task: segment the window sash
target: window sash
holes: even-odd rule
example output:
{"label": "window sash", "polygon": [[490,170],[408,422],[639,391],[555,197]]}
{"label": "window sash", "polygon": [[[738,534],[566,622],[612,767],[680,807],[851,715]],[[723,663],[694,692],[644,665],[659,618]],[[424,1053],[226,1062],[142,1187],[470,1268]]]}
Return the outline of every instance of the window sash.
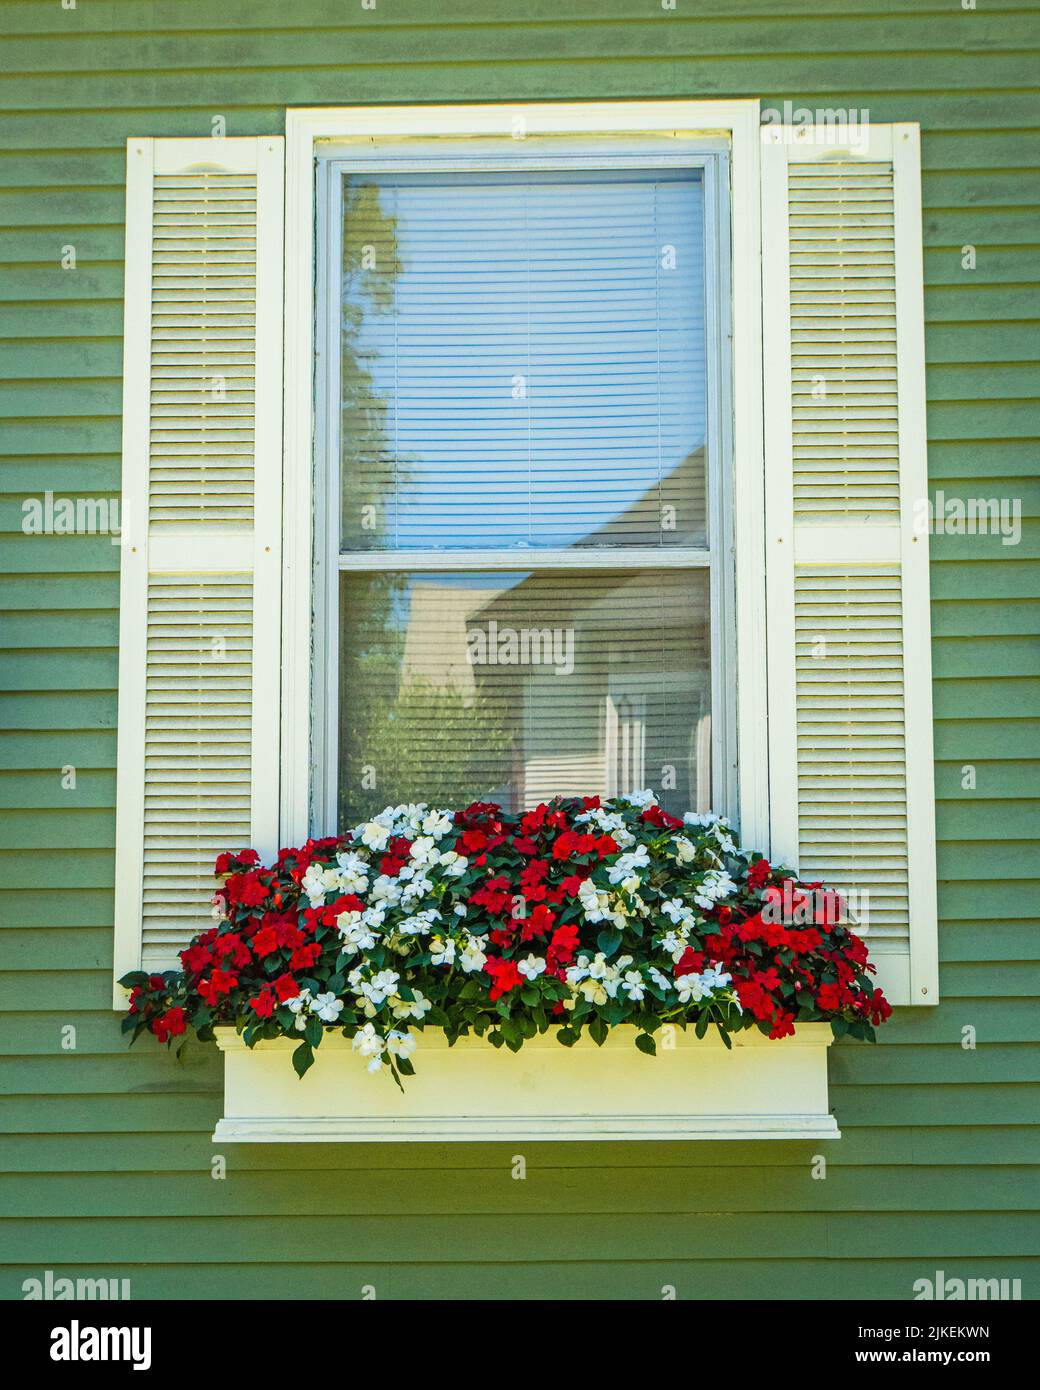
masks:
{"label": "window sash", "polygon": [[[381,150],[342,156],[330,143],[316,160],[315,489],[313,617],[317,639],[313,644],[311,715],[311,821],[316,833],[334,833],[337,828],[339,720],[339,578],[341,571],[454,571],[604,568],[706,568],[710,569],[713,805],[718,812],[737,813],[735,579],[732,562],[732,430],[729,362],[731,295],[727,143],[702,136],[693,148],[667,153],[647,140],[561,142],[561,154],[526,154],[521,140],[515,157],[481,151],[479,144],[443,139],[425,149],[409,144],[393,155]],[[565,550],[531,547],[497,550],[344,550],[340,548],[341,485],[340,414],[340,293],[344,174],[408,172],[536,172],[566,169],[607,170],[654,169],[700,169],[703,181],[704,213],[706,412],[705,453],[708,544],[703,547],[576,546]]]}

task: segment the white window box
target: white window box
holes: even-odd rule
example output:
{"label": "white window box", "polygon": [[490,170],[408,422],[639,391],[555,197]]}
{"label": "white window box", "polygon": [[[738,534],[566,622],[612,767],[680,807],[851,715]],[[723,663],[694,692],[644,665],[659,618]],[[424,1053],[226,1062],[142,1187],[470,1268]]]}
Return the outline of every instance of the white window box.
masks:
{"label": "white window box", "polygon": [[225,1111],[213,1139],[224,1142],[318,1142],[385,1141],[758,1139],[839,1138],[839,1130],[828,1108],[827,1049],[833,1037],[827,1024],[801,1025],[794,1037],[771,1042],[754,1029],[737,1035],[728,1051],[713,1030],[701,1041],[690,1031],[675,1030],[675,1047],[649,1057],[635,1049],[631,1028],[617,1028],[600,1049],[586,1037],[569,1050],[547,1034],[528,1041],[519,1053],[493,1048],[484,1039],[464,1038],[449,1050],[442,1034],[430,1029],[420,1036],[415,1077],[406,1078],[403,1095],[388,1075],[370,1075],[343,1035],[328,1035],[317,1050],[315,1064],[301,1081],[289,1060],[295,1043],[285,1039],[263,1041],[250,1051],[233,1029],[217,1029],[217,1041],[225,1056]]}

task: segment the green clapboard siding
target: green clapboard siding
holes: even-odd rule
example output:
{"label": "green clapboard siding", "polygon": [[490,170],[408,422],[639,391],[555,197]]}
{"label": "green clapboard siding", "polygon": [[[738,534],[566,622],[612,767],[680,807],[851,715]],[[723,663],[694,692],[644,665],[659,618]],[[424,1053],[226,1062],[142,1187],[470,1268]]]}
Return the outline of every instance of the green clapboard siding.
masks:
{"label": "green clapboard siding", "polygon": [[[908,1297],[920,1276],[1021,1278],[1026,1298],[1040,1293],[1037,1166],[1040,1064],[1036,789],[1040,722],[1040,485],[1037,481],[1039,110],[1035,90],[1040,30],[1036,1],[980,0],[973,12],[950,0],[679,0],[673,13],[651,0],[379,0],[373,12],[354,0],[80,0],[0,0],[4,61],[0,84],[0,425],[3,649],[0,781],[3,933],[0,1018],[4,1296],[41,1271],[130,1277],[133,1296],[356,1296],[370,1283],[381,1297],[658,1297],[668,1284],[682,1297]],[[21,536],[21,499],[30,494],[116,495],[119,484],[124,139],[131,135],[207,135],[220,115],[230,135],[280,133],[287,104],[753,96],[769,105],[866,106],[875,121],[920,120],[922,130],[931,484],[950,495],[1022,498],[1023,542],[1004,548],[998,538],[937,538],[932,572],[943,1004],[935,1011],[899,1013],[876,1048],[835,1046],[830,1080],[844,1140],[827,1148],[827,1179],[811,1177],[812,1144],[527,1145],[527,1180],[513,1180],[509,1146],[230,1146],[226,1181],[212,1180],[210,1133],[221,1106],[218,1057],[196,1045],[180,1063],[151,1045],[127,1055],[110,1002],[119,551],[105,539]],[[62,1052],[61,1028],[76,1026],[78,1050]],[[77,767],[76,790],[61,789],[60,768]],[[964,245],[977,247],[977,269],[961,269]],[[66,245],[76,247],[77,270],[58,267]],[[966,1026],[977,1029],[977,1050],[960,1047]]]}

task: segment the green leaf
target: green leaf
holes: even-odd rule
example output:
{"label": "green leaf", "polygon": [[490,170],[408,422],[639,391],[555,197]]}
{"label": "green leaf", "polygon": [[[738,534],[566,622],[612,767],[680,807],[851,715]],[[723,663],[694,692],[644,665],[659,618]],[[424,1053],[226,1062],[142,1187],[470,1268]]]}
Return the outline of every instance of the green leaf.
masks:
{"label": "green leaf", "polygon": [[600,931],[597,938],[597,944],[600,950],[608,959],[616,952],[622,941],[622,931],[614,925]]}
{"label": "green leaf", "polygon": [[321,1043],[323,1031],[321,1019],[314,1015],[312,1015],[308,1018],[304,1032],[304,1036],[307,1042],[312,1048],[315,1048]]}
{"label": "green leaf", "polygon": [[588,1024],[588,1029],[590,1036],[599,1047],[605,1042],[609,1032],[609,1027],[602,1017],[597,1016]]}
{"label": "green leaf", "polygon": [[835,1017],[831,1022],[832,1032],[835,1038],[841,1038],[849,1031],[849,1021],[842,1017]]}
{"label": "green leaf", "polygon": [[292,1055],[293,1068],[301,1079],[311,1067],[314,1061],[314,1055],[311,1045],[305,1040],[295,1049]]}
{"label": "green leaf", "polygon": [[656,1044],[654,1038],[650,1035],[646,1033],[640,1033],[636,1035],[635,1044],[637,1049],[646,1054],[651,1056],[656,1055]]}

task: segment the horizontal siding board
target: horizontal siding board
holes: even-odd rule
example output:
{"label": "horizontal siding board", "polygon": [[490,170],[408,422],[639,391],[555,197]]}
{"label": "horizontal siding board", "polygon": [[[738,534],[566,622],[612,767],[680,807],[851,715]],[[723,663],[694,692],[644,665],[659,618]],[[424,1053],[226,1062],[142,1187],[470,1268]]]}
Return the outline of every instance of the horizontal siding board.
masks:
{"label": "horizontal siding board", "polygon": [[[1034,862],[1040,718],[1035,641],[1040,620],[1037,466],[1038,159],[1035,6],[992,0],[969,14],[944,1],[720,0],[707,11],[662,13],[646,0],[529,0],[521,9],[480,0],[396,0],[367,13],[337,1],[205,0],[94,0],[75,9],[3,0],[5,137],[0,155],[0,728],[2,967],[0,1170],[20,1174],[4,1195],[2,1294],[21,1297],[21,1281],[45,1268],[131,1277],[134,1296],[352,1296],[373,1282],[381,1297],[658,1297],[669,1282],[681,1297],[790,1296],[907,1299],[921,1274],[1038,1278],[1035,1168],[1040,1151],[1036,1018],[1040,935]],[[943,1003],[935,1010],[899,1010],[875,1050],[842,1042],[831,1051],[832,1101],[845,1137],[827,1148],[828,1182],[810,1180],[814,1144],[527,1145],[528,1182],[509,1178],[512,1145],[402,1146],[391,1159],[378,1146],[239,1146],[229,1154],[230,1182],[208,1178],[221,1079],[214,1048],[190,1047],[182,1064],[144,1039],[129,1054],[109,1005],[118,550],[106,537],[24,537],[22,500],[43,493],[113,497],[119,484],[124,142],[129,135],[207,135],[218,111],[232,134],[281,134],[286,104],[689,97],[760,95],[765,106],[866,106],[873,121],[921,121],[931,486],[952,496],[1019,497],[1026,520],[1021,545],[1003,548],[999,537],[935,536],[931,544]],[[271,1219],[331,1214],[315,1257],[269,1241]],[[61,1029],[76,1027],[76,1053],[61,1052]],[[59,768],[76,766],[76,790],[61,789]],[[77,270],[59,269],[65,245],[76,246]],[[962,246],[977,247],[976,270],[962,269]],[[704,1194],[727,1209],[704,1222]],[[959,1046],[967,1024],[976,1029],[976,1051]],[[962,788],[964,765],[975,767],[976,791]]]}

